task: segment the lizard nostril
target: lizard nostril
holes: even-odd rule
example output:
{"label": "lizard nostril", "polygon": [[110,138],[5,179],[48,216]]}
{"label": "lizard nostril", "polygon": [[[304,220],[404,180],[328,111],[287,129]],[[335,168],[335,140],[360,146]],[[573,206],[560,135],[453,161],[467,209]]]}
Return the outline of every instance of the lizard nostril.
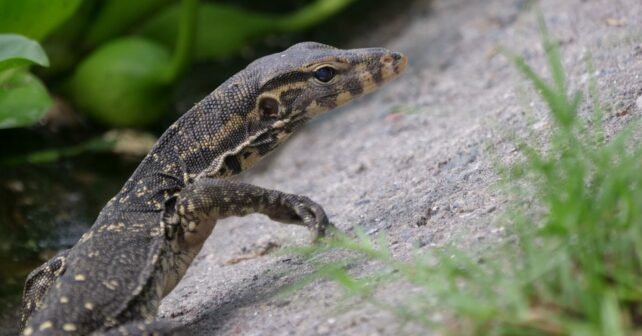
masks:
{"label": "lizard nostril", "polygon": [[398,52],[390,52],[383,56],[381,60],[384,64],[389,66],[398,63],[404,59],[404,55]]}

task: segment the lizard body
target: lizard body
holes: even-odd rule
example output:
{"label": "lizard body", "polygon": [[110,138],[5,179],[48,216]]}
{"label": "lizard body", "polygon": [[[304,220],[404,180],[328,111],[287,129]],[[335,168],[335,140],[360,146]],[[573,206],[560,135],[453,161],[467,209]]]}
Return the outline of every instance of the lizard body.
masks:
{"label": "lizard body", "polygon": [[285,51],[258,59],[222,84],[184,115],[165,132],[119,192],[104,207],[94,224],[71,249],[64,251],[31,273],[26,282],[23,296],[22,335],[104,335],[149,334],[159,323],[154,318],[161,299],[171,291],[181,278],[219,219],[256,213],[264,214],[277,221],[304,225],[311,229],[315,238],[322,236],[329,224],[323,208],[306,197],[263,188],[227,179],[254,165],[311,118],[374,90],[403,71],[407,60],[403,55],[380,48],[342,50],[318,43],[307,42],[295,45]]}

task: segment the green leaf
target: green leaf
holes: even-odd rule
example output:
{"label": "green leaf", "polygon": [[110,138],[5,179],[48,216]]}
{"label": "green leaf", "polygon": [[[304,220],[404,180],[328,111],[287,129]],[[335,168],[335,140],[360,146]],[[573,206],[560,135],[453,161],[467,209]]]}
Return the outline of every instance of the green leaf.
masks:
{"label": "green leaf", "polygon": [[32,40],[20,35],[12,34],[0,34],[0,72],[6,69],[27,65],[32,63],[47,67],[49,65],[49,61],[45,53],[37,41]]}
{"label": "green leaf", "polygon": [[0,21],[0,33],[18,33],[37,40],[42,40],[51,32],[62,23],[68,19],[76,10],[80,4],[82,0],[0,0],[0,11],[2,18]]}
{"label": "green leaf", "polygon": [[76,104],[85,112],[93,118],[107,125],[119,127],[134,127],[148,125],[158,120],[167,109],[169,99],[167,93],[167,84],[164,75],[171,61],[171,56],[168,50],[158,44],[139,37],[131,37],[114,40],[102,46],[86,58],[77,68],[70,82],[70,92]]}
{"label": "green leaf", "polygon": [[625,335],[622,325],[623,320],[622,315],[623,315],[618,306],[617,298],[615,296],[611,291],[606,291],[602,297],[602,303],[600,312],[601,314],[601,320],[603,335],[611,335],[616,336],[621,335]]}
{"label": "green leaf", "polygon": [[24,70],[8,70],[3,73],[0,73],[0,77],[6,78],[0,86],[0,129],[27,126],[36,122],[42,118],[52,105],[52,101],[44,85],[36,77]]}

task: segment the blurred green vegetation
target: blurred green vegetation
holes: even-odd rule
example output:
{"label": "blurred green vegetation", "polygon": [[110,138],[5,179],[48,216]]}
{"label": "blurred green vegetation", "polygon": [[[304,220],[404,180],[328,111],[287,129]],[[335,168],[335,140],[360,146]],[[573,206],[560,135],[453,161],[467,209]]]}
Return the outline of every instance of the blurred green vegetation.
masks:
{"label": "blurred green vegetation", "polygon": [[[250,43],[270,34],[299,31],[319,23],[343,9],[355,0],[318,0],[304,2],[285,14],[247,10],[230,4],[192,0],[133,1],[27,0],[22,1],[0,0],[0,128],[22,127],[37,123],[52,105],[48,90],[69,100],[90,118],[108,127],[140,127],[152,125],[160,120],[168,109],[170,89],[194,61],[218,60],[236,55]],[[47,89],[38,78],[29,74],[30,64],[47,67],[38,73],[51,86]],[[46,53],[53,59],[50,65]]]}

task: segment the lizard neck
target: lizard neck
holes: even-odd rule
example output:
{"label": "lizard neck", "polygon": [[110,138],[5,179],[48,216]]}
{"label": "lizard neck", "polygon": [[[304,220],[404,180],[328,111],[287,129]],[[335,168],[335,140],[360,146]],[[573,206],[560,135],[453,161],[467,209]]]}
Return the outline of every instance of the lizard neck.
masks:
{"label": "lizard neck", "polygon": [[[242,117],[230,112],[230,109],[242,109],[247,107],[235,106],[231,107],[221,104],[220,90],[216,90],[175,122],[160,138],[119,192],[109,203],[120,204],[124,207],[148,211],[162,211],[164,201],[187,185],[193,182],[203,171],[224,161],[226,153],[230,153],[240,146],[249,132]],[[223,177],[236,174],[242,170],[239,165],[238,169],[225,169],[208,177]]]}

